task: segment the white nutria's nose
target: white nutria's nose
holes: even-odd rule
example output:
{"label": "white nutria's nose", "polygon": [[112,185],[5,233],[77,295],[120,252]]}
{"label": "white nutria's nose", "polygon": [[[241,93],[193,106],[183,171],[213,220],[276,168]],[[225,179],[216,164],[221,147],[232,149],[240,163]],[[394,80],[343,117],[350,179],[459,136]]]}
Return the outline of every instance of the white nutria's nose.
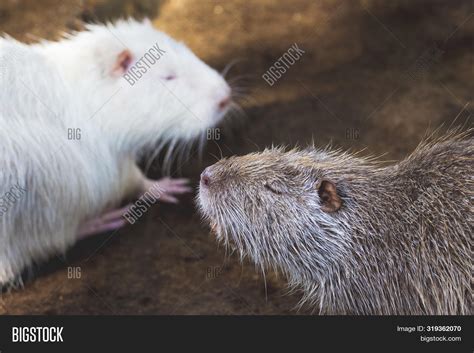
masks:
{"label": "white nutria's nose", "polygon": [[232,96],[228,95],[219,102],[218,105],[219,110],[225,110],[229,105],[231,101],[231,97]]}
{"label": "white nutria's nose", "polygon": [[223,81],[219,88],[217,93],[217,97],[219,97],[217,100],[217,106],[219,111],[223,111],[227,109],[231,102],[232,98],[232,92],[230,87],[227,83],[227,82]]}
{"label": "white nutria's nose", "polygon": [[207,167],[201,174],[200,179],[200,183],[202,187],[207,187],[209,186],[211,182],[211,178],[210,167]]}

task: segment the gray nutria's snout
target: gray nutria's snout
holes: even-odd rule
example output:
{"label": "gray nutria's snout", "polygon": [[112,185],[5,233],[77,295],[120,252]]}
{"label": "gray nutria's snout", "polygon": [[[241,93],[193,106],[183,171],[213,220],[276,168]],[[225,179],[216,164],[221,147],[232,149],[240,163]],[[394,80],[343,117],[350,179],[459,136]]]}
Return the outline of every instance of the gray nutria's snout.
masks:
{"label": "gray nutria's snout", "polygon": [[200,178],[200,182],[201,186],[206,187],[207,187],[210,185],[211,181],[211,173],[210,171],[211,167],[207,167],[201,174]]}

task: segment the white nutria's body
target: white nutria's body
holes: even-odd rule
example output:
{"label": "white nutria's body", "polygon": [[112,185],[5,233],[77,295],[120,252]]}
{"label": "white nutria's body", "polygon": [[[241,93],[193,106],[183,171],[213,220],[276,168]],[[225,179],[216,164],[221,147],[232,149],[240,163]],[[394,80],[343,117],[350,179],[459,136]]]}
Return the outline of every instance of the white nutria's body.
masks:
{"label": "white nutria's body", "polygon": [[[26,45],[9,38],[0,38],[0,155],[2,166],[0,173],[0,284],[12,283],[25,268],[54,254],[63,252],[76,241],[81,226],[108,209],[118,206],[125,197],[140,195],[153,183],[145,178],[136,165],[140,151],[169,143],[174,146],[181,142],[185,144],[203,135],[206,130],[217,123],[226,112],[230,89],[221,76],[198,59],[188,48],[153,28],[149,22],[122,21],[114,25],[103,26],[93,25],[87,31],[74,34],[59,42],[44,42],[33,45]],[[151,48],[157,44],[165,52],[132,87],[122,76]],[[172,193],[181,193],[184,189],[166,183],[159,184],[163,187],[162,200],[173,201]],[[81,138],[67,139],[70,131],[79,132]],[[11,197],[15,185],[23,190],[22,194]]]}

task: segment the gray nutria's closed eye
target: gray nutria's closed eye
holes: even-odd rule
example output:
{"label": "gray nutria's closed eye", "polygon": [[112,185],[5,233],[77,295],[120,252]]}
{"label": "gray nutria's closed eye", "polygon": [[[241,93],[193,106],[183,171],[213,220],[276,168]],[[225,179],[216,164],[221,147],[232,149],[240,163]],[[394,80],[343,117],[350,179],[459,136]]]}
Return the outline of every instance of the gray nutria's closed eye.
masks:
{"label": "gray nutria's closed eye", "polygon": [[373,159],[362,158],[349,153],[314,148],[286,151],[276,148],[239,157],[224,159],[202,172],[206,183],[201,182],[198,203],[204,218],[209,221],[219,241],[238,249],[242,256],[248,256],[263,270],[267,267],[285,272],[291,286],[303,288],[303,302],[324,314],[472,314],[472,252],[474,180],[474,140],[470,130],[463,133],[453,131],[440,138],[431,137],[425,141],[407,158],[392,166],[385,166]]}

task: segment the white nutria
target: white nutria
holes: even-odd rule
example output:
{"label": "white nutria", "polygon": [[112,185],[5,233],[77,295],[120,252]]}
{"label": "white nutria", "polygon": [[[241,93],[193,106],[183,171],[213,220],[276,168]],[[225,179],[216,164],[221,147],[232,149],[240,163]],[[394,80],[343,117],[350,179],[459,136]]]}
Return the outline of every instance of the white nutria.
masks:
{"label": "white nutria", "polygon": [[219,240],[236,248],[242,256],[248,256],[260,268],[268,267],[284,272],[292,288],[301,287],[304,293],[303,300],[324,314],[406,314],[429,314],[433,315],[472,314],[472,253],[474,182],[473,178],[474,156],[474,141],[471,129],[463,133],[452,132],[439,138],[433,137],[425,141],[408,157],[396,164],[383,166],[376,160],[359,157],[351,153],[311,147],[303,150],[275,148],[238,157],[222,159],[202,172],[199,196],[199,205],[204,216],[211,224]]}
{"label": "white nutria", "polygon": [[[0,284],[14,283],[23,269],[56,253],[62,253],[79,238],[126,225],[122,215],[127,208],[110,211],[128,197],[138,197],[152,187],[158,191],[157,199],[167,202],[178,202],[174,195],[189,191],[186,180],[165,178],[155,181],[146,178],[135,163],[144,152],[170,146],[165,160],[173,158],[172,150],[181,144],[185,146],[204,135],[206,130],[219,122],[229,109],[231,91],[223,77],[196,57],[187,47],[154,28],[150,22],[120,21],[115,24],[87,26],[87,31],[67,35],[59,42],[44,41],[30,46],[6,37],[0,39],[0,155],[2,166],[0,173]],[[121,76],[139,68],[142,77],[132,82]]]}

